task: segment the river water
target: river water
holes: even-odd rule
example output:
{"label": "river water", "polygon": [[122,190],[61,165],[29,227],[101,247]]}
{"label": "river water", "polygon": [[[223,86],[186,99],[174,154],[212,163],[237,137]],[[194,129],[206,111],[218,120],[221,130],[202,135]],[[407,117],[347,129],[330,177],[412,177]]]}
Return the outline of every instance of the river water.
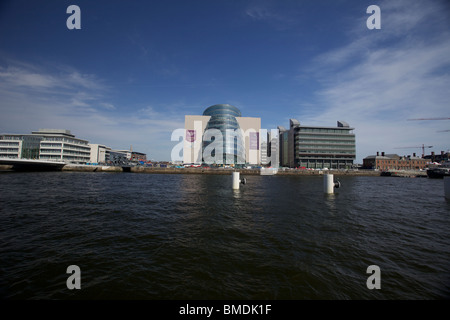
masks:
{"label": "river water", "polygon": [[[10,299],[313,299],[450,299],[450,202],[444,198],[443,181],[425,178],[368,177],[354,176],[339,177],[342,186],[332,195],[323,195],[323,181],[321,176],[247,176],[247,183],[235,192],[231,187],[231,176],[215,175],[55,172],[0,173],[0,297]],[[72,275],[66,271],[69,265],[77,265],[81,271],[80,290],[69,290],[65,281]],[[367,268],[372,265],[379,266],[379,289],[369,289]]]}

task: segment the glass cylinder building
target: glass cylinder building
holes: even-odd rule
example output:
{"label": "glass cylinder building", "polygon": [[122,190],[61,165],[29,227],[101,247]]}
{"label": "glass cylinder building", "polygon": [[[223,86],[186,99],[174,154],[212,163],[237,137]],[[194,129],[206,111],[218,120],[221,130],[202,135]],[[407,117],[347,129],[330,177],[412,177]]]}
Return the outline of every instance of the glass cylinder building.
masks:
{"label": "glass cylinder building", "polygon": [[[245,163],[245,151],[243,138],[240,126],[236,118],[241,116],[240,110],[233,106],[228,104],[218,104],[209,107],[203,112],[203,116],[211,116],[206,126],[202,149],[203,156],[210,159],[203,159],[203,161],[211,163],[214,158],[214,162],[226,164],[241,164]],[[219,144],[216,139],[221,138],[216,134],[220,131],[222,140],[221,144],[222,148],[216,148]],[[210,153],[205,151],[212,142],[216,146]],[[221,156],[216,153],[218,152],[223,154]]]}

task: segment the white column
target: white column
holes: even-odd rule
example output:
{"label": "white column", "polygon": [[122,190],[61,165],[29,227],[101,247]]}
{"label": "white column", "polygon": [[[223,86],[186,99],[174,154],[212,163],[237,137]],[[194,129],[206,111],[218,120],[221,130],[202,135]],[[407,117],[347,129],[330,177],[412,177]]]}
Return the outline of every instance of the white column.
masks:
{"label": "white column", "polygon": [[232,188],[236,190],[239,189],[240,181],[240,173],[238,172],[232,172]]}
{"label": "white column", "polygon": [[334,193],[334,189],[333,174],[324,174],[324,181],[323,179],[324,185],[324,193],[329,194],[330,194]]}

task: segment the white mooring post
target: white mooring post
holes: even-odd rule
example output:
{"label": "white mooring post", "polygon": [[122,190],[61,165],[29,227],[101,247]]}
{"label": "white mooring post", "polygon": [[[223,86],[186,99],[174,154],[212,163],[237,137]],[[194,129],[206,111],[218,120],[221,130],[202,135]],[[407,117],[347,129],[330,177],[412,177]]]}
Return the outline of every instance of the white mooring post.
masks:
{"label": "white mooring post", "polygon": [[333,174],[325,174],[324,177],[324,193],[329,194],[330,194],[334,193],[334,189]]}
{"label": "white mooring post", "polygon": [[450,178],[449,176],[445,176],[444,179],[444,186],[445,198],[450,200]]}
{"label": "white mooring post", "polygon": [[232,188],[236,190],[239,189],[240,185],[240,173],[238,172],[232,172]]}

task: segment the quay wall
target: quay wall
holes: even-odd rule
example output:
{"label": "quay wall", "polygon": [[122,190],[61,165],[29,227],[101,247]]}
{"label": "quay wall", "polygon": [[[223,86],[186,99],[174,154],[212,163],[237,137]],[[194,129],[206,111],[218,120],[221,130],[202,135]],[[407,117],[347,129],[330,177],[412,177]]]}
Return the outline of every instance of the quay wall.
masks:
{"label": "quay wall", "polygon": [[[225,175],[231,175],[231,172],[236,171],[240,172],[243,175],[260,175],[260,169],[224,169],[202,168],[168,168],[150,167],[136,166],[134,167],[127,168],[129,172],[138,173],[165,174],[202,174]],[[309,176],[314,175],[322,175],[328,173],[338,176],[348,175],[349,176],[380,176],[380,171],[362,170],[357,171],[349,170],[329,170],[325,171],[319,170],[279,170],[276,175],[282,176],[303,175]],[[117,166],[104,166],[82,165],[67,165],[61,170],[64,171],[97,172],[124,172],[124,168]]]}
{"label": "quay wall", "polygon": [[122,167],[114,166],[105,166],[85,165],[79,165],[67,164],[69,165],[65,165],[62,169],[62,171],[66,171],[87,172],[123,172],[123,171]]}
{"label": "quay wall", "polygon": [[[224,175],[230,175],[234,171],[240,172],[243,175],[260,175],[260,169],[254,169],[210,168],[168,168],[154,167],[134,166],[130,167],[112,166],[67,164],[62,169],[62,171],[83,172],[127,172],[138,173],[161,174],[201,174]],[[299,170],[291,169],[285,170],[281,169],[275,174],[279,176],[317,176],[325,174],[332,174],[338,176],[381,176],[404,177],[427,177],[426,171],[409,170],[402,170],[385,172],[370,170]],[[13,167],[9,165],[0,165],[0,171],[10,171]]]}

